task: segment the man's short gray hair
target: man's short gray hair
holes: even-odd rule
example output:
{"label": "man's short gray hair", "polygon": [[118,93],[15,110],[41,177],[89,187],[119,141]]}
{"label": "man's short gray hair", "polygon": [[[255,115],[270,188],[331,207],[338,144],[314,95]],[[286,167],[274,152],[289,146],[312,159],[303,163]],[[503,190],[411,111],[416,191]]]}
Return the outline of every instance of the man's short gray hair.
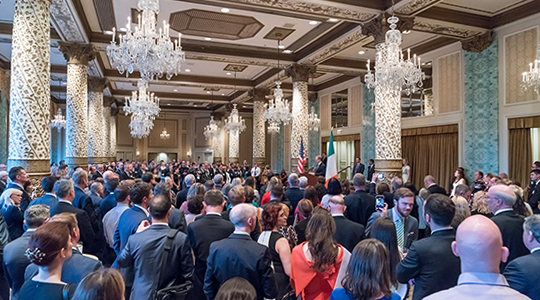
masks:
{"label": "man's short gray hair", "polygon": [[236,227],[243,227],[247,225],[247,220],[250,218],[254,219],[256,216],[256,211],[254,206],[250,204],[242,203],[244,204],[239,204],[234,207],[233,208],[230,213],[230,220],[234,225]]}
{"label": "man's short gray hair", "polygon": [[71,177],[74,183],[78,185],[88,181],[88,175],[86,171],[82,169],[77,169],[72,175]]}
{"label": "man's short gray hair", "polygon": [[524,223],[523,226],[525,232],[532,232],[533,235],[535,239],[539,244],[540,242],[540,215],[536,214],[535,214],[526,218]]}
{"label": "man's short gray hair", "polygon": [[36,228],[42,225],[50,216],[50,209],[47,205],[41,204],[36,204],[38,205],[33,205],[28,207],[24,213],[24,219],[28,228]]}
{"label": "man's short gray hair", "polygon": [[186,186],[190,187],[195,181],[195,176],[193,174],[189,174],[185,177],[184,182],[186,185]]}
{"label": "man's short gray hair", "polygon": [[354,175],[353,180],[353,186],[356,187],[365,187],[366,183],[366,180],[364,175],[360,173],[358,173]]}
{"label": "man's short gray hair", "polygon": [[517,200],[517,195],[511,187],[504,185],[496,185],[489,189],[488,195],[489,194],[494,194],[494,198],[499,199],[502,201],[505,206],[509,207],[513,207],[513,206]]}
{"label": "man's short gray hair", "polygon": [[5,176],[7,177],[8,176],[8,172],[6,171],[0,171],[0,178],[1,178]]}
{"label": "man's short gray hair", "polygon": [[458,184],[455,189],[454,194],[458,196],[463,196],[467,194],[467,193],[471,191],[471,188],[468,186],[464,184]]}
{"label": "man's short gray hair", "polygon": [[290,186],[296,186],[294,187],[298,186],[299,180],[299,178],[297,174],[295,173],[291,173],[289,176],[288,181]]}
{"label": "man's short gray hair", "polygon": [[213,180],[216,185],[222,185],[223,183],[223,176],[220,174],[216,174],[213,179]]}
{"label": "man's short gray hair", "polygon": [[242,179],[238,177],[236,178],[234,178],[231,182],[231,184],[233,187],[238,185],[242,185],[243,183],[242,184]]}
{"label": "man's short gray hair", "polygon": [[72,191],[74,190],[74,184],[72,180],[67,179],[63,179],[58,181],[54,184],[54,189],[55,193],[58,198],[63,199]]}
{"label": "man's short gray hair", "polygon": [[299,178],[299,188],[303,189],[307,188],[308,184],[308,178],[304,176],[303,176]]}
{"label": "man's short gray hair", "polygon": [[103,186],[102,184],[98,182],[94,182],[90,187],[90,191],[97,194],[100,190],[103,190]]}

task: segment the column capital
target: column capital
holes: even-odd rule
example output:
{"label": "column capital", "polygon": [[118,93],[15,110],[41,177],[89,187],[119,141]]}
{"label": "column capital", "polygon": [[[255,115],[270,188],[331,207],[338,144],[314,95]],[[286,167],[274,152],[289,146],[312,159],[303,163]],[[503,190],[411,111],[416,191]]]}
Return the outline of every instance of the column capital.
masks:
{"label": "column capital", "polygon": [[306,82],[309,80],[310,76],[316,72],[316,66],[312,65],[297,64],[293,64],[285,70],[286,75],[292,77],[293,82],[302,81]]}
{"label": "column capital", "polygon": [[265,88],[254,88],[254,89],[249,91],[250,96],[253,97],[253,101],[259,101],[264,102],[266,101],[266,97],[270,92],[270,90]]}
{"label": "column capital", "polygon": [[[391,15],[386,15],[385,13],[381,13],[378,17],[366,23],[362,27],[362,34],[368,36],[373,36],[375,45],[385,42],[386,32],[390,29],[386,19]],[[401,31],[410,30],[413,28],[414,22],[414,17],[405,17],[401,16],[400,15],[397,29]]]}
{"label": "column capital", "polygon": [[106,107],[110,107],[114,102],[115,104],[116,99],[114,97],[110,96],[104,96],[103,99],[103,106]]}
{"label": "column capital", "polygon": [[94,77],[88,77],[87,82],[88,80],[88,91],[91,92],[103,92],[103,91],[106,86],[107,82],[106,78]]}
{"label": "column capital", "polygon": [[469,38],[461,41],[463,51],[464,50],[470,52],[474,52],[479,53],[483,51],[489,47],[492,43],[493,41],[493,35],[492,31],[487,31],[486,33]]}
{"label": "column capital", "polygon": [[95,54],[92,45],[88,44],[84,44],[68,42],[59,42],[59,46],[58,49],[64,54],[64,58],[67,60],[68,64],[80,64],[87,65],[89,61],[93,60],[95,58]]}

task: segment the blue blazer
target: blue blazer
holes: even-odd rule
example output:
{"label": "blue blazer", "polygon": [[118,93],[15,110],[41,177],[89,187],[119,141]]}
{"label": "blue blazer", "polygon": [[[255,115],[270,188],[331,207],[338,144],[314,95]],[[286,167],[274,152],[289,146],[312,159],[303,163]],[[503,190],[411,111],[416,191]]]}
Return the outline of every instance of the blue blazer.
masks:
{"label": "blue blazer", "polygon": [[11,206],[2,207],[2,211],[6,224],[7,224],[10,238],[12,241],[18,238],[23,235],[24,231],[23,227],[24,223],[24,215],[22,211],[18,207],[9,205]]}
{"label": "blue blazer", "polygon": [[540,251],[535,251],[534,253],[517,258],[509,263],[505,268],[504,275],[507,280],[510,287],[529,297],[534,300],[540,300],[540,285],[538,282],[538,271],[540,268]]}
{"label": "blue blazer", "polygon": [[13,295],[12,299],[16,300],[20,290],[25,281],[24,271],[30,263],[28,259],[25,255],[25,252],[28,247],[28,242],[30,239],[32,232],[27,231],[19,238],[6,245],[3,251],[3,257],[5,269],[5,274],[9,284],[13,291]]}
{"label": "blue blazer", "polygon": [[30,202],[29,206],[40,204],[46,205],[49,206],[50,209],[58,203],[58,199],[55,195],[49,194],[45,194],[45,195]]}
{"label": "blue blazer", "polygon": [[113,208],[116,207],[117,203],[115,198],[114,193],[111,193],[104,198],[102,200],[100,203],[100,208],[102,219],[105,215],[105,214]]}
{"label": "blue blazer", "polygon": [[64,202],[58,202],[58,204],[52,207],[50,213],[51,216],[62,213],[66,212],[75,214],[78,222],[78,226],[80,230],[80,239],[83,243],[84,251],[86,253],[91,253],[87,251],[90,250],[96,234],[92,226],[88,214],[84,210],[76,208],[74,206]]}

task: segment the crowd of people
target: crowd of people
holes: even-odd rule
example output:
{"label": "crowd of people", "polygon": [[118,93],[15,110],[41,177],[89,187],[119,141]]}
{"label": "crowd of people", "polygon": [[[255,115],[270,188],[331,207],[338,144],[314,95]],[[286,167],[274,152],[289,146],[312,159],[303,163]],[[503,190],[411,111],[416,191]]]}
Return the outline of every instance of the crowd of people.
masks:
{"label": "crowd of people", "polygon": [[[351,180],[319,177],[315,187],[301,174],[271,171],[269,166],[241,164],[216,164],[189,162],[136,162],[122,161],[71,168],[62,163],[51,165],[51,174],[41,180],[40,187],[44,194],[40,198],[23,167],[0,167],[0,300],[17,299],[126,299],[143,300],[166,299],[250,300],[275,299],[333,300],[468,299],[540,299],[540,162],[535,162],[530,171],[531,183],[524,189],[503,173],[496,175],[476,171],[473,182],[469,185],[461,167],[457,170],[448,192],[430,175],[425,176],[423,187],[419,190],[410,182],[411,168],[405,160],[402,173],[388,181],[377,174],[372,159],[366,169],[357,158]],[[320,173],[325,161],[318,156],[314,173]]]}

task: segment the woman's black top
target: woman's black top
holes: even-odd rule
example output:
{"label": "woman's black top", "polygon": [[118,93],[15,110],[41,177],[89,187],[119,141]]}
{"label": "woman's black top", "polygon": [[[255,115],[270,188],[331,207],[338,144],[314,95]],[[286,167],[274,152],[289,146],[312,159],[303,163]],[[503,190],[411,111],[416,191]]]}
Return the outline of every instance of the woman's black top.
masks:
{"label": "woman's black top", "polygon": [[[72,284],[67,285],[55,283],[43,282],[39,281],[29,280],[24,283],[19,293],[18,299],[23,300],[29,299],[36,300],[66,300],[71,299],[75,292],[77,286]],[[65,287],[67,294],[67,299],[63,295]]]}

